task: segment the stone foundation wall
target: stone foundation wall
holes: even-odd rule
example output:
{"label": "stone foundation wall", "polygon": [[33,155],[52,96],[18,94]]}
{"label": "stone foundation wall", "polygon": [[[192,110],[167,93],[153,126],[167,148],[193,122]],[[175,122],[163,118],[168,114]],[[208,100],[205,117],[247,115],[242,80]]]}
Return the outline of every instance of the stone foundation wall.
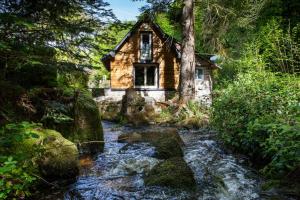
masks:
{"label": "stone foundation wall", "polygon": [[[162,90],[137,90],[136,92],[147,99],[147,97],[153,99],[157,102],[164,102],[174,97],[176,93],[176,91]],[[101,96],[95,97],[96,102],[103,101],[110,101],[114,102],[121,101],[123,97],[125,94],[125,90],[113,90],[109,88],[106,88],[101,92]],[[209,84],[208,84],[202,88],[197,88],[195,99],[202,102],[203,103],[209,105],[211,105],[212,101],[211,93],[211,89]]]}
{"label": "stone foundation wall", "polygon": [[[154,99],[156,100],[154,101],[165,101],[169,99],[173,96],[174,96],[175,91],[157,90],[142,90],[138,91],[135,91],[143,97],[150,97]],[[117,101],[121,101],[123,96],[125,95],[125,90],[120,90],[104,89],[104,94],[103,96],[95,97],[96,101],[107,100]]]}

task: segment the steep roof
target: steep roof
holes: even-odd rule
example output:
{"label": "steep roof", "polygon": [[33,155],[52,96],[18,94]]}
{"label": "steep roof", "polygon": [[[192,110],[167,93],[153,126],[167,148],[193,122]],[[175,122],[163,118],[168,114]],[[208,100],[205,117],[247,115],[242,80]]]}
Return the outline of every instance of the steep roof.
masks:
{"label": "steep roof", "polygon": [[[116,47],[107,54],[102,57],[101,60],[104,64],[107,69],[109,69],[109,65],[107,61],[108,61],[112,58],[114,58],[116,54],[121,48],[128,40],[137,30],[143,23],[148,23],[159,35],[164,41],[168,41],[170,45],[169,45],[171,49],[175,52],[176,57],[179,59],[181,58],[181,45],[176,39],[169,35],[164,32],[159,25],[152,20],[146,19],[142,19],[137,22],[125,36],[116,46]],[[204,60],[213,68],[217,68],[217,67],[209,58],[210,55],[206,54],[200,54],[196,53],[196,57],[198,57],[198,59]]]}

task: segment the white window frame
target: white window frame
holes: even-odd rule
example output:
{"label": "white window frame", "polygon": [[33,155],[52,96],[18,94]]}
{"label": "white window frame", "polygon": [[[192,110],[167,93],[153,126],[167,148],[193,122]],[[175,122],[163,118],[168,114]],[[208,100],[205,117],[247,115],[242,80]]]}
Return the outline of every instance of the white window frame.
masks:
{"label": "white window frame", "polygon": [[[158,88],[158,76],[159,78],[158,73],[159,72],[158,69],[159,69],[158,65],[154,64],[135,64],[133,68],[133,74],[134,88],[149,89],[147,88],[151,89]],[[135,85],[135,71],[136,67],[140,67],[144,68],[144,85]],[[149,67],[155,67],[155,75],[154,80],[155,84],[153,86],[147,85],[146,86],[147,78],[147,68]]]}
{"label": "white window frame", "polygon": [[[204,80],[204,75],[205,69],[202,67],[196,67],[195,72],[195,80]],[[202,70],[202,77],[200,78],[198,78],[198,75],[197,70],[200,70],[198,69]]]}
{"label": "white window frame", "polygon": [[[140,35],[140,49],[139,54],[140,54],[139,58],[140,56],[140,61],[143,62],[151,61],[152,59],[152,33],[150,32],[141,32]],[[143,39],[143,35],[149,35],[149,39],[150,51],[150,58],[148,59],[142,59],[142,53]]]}

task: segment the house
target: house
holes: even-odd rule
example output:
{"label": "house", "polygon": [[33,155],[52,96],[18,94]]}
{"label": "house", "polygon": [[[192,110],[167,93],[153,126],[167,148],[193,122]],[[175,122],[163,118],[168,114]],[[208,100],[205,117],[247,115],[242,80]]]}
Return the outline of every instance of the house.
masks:
{"label": "house", "polygon": [[[105,95],[116,100],[120,100],[125,93],[125,89],[133,88],[143,96],[153,97],[156,101],[164,101],[171,97],[177,89],[179,84],[180,64],[181,55],[180,44],[167,34],[154,22],[150,20],[139,20],[118,45],[110,52],[101,59],[110,74],[110,88],[105,90]],[[195,79],[196,89],[196,99],[210,103],[211,102],[212,80],[211,76],[213,70],[217,68],[215,64],[209,60],[209,57],[197,54],[196,59]]]}

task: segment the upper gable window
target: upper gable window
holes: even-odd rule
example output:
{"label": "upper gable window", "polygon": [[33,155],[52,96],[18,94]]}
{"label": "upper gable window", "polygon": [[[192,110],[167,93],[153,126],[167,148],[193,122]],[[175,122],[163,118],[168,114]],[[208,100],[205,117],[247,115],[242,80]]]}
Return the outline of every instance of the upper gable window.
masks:
{"label": "upper gable window", "polygon": [[196,67],[195,74],[196,81],[197,80],[204,80],[204,69],[199,67]]}
{"label": "upper gable window", "polygon": [[149,32],[144,32],[146,33],[141,33],[141,37],[140,52],[140,61],[143,62],[148,62],[152,60],[152,34]]}

